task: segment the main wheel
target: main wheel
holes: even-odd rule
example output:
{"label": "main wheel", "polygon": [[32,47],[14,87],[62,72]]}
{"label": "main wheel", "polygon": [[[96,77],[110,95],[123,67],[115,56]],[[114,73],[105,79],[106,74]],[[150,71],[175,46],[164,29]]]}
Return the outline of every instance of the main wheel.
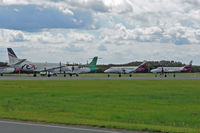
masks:
{"label": "main wheel", "polygon": [[64,77],[66,77],[66,72],[64,70]]}
{"label": "main wheel", "polygon": [[108,75],[108,79],[110,77],[109,73]]}
{"label": "main wheel", "polygon": [[132,74],[130,74],[129,77],[132,77]]}
{"label": "main wheel", "polygon": [[121,77],[121,74],[119,74],[119,77]]}

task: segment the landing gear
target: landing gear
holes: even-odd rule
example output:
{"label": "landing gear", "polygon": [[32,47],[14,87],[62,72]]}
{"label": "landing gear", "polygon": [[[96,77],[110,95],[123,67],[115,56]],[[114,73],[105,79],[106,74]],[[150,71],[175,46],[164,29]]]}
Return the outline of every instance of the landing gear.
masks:
{"label": "landing gear", "polygon": [[3,76],[3,73],[1,73],[0,76]]}
{"label": "landing gear", "polygon": [[132,77],[132,74],[130,74],[129,77]]}
{"label": "landing gear", "polygon": [[110,77],[109,73],[108,75],[108,79]]}
{"label": "landing gear", "polygon": [[79,77],[79,74],[76,74],[76,77]]}
{"label": "landing gear", "polygon": [[66,77],[66,74],[64,70],[64,77]]}
{"label": "landing gear", "polygon": [[121,77],[121,74],[119,74],[119,77]]}
{"label": "landing gear", "polygon": [[33,77],[36,77],[37,76],[36,72],[34,72]]}
{"label": "landing gear", "polygon": [[167,77],[166,73],[165,76],[166,77]]}
{"label": "landing gear", "polygon": [[173,76],[175,78],[176,77],[175,72]]}
{"label": "landing gear", "polygon": [[72,77],[72,74],[70,74],[70,77]]}

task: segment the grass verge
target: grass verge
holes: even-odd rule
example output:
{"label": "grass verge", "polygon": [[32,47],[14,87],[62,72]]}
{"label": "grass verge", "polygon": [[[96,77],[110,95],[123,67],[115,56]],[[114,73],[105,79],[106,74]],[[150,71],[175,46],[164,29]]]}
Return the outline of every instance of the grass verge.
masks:
{"label": "grass verge", "polygon": [[73,81],[68,81],[0,81],[0,118],[5,119],[3,118],[22,120],[27,120],[47,122],[69,124],[87,125],[114,128],[119,128],[133,130],[157,131],[168,132],[200,132],[200,105],[199,107],[200,99],[200,84],[199,80],[164,80],[160,81],[150,80],[125,80],[121,81],[105,80],[79,80]]}

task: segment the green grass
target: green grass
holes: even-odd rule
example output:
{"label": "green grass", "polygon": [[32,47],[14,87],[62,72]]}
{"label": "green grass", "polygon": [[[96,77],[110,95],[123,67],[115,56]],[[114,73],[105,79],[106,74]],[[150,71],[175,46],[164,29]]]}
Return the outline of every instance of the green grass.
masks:
{"label": "green grass", "polygon": [[[107,77],[108,74],[106,73],[88,73],[84,74],[80,74],[81,77]],[[133,73],[132,76],[135,77],[153,77],[156,75],[152,73]],[[180,76],[195,77],[200,77],[200,73],[176,73],[176,76]],[[31,77],[34,75],[32,74],[4,74],[4,76],[26,76]],[[118,74],[110,74],[111,77],[118,77]],[[122,77],[129,77],[129,74],[122,74]],[[167,74],[168,77],[173,77],[173,73],[169,73],[171,74]],[[63,77],[63,74],[59,74],[57,75]],[[39,74],[36,75],[39,76]],[[68,73],[67,76],[69,76]],[[75,76],[74,74],[73,76]],[[159,77],[159,74],[158,75]]]}
{"label": "green grass", "polygon": [[[156,75],[152,73],[133,73],[132,76],[135,77],[153,77]],[[176,73],[176,76],[180,76],[181,78],[181,76],[194,77],[200,77],[200,73]],[[80,76],[90,76],[93,77],[91,76],[99,77],[97,76],[102,77],[100,76],[104,77],[107,77],[108,74],[104,73],[89,73],[85,74],[80,74]],[[111,77],[118,77],[118,74],[110,74]],[[129,74],[122,74],[122,77],[129,77]],[[168,77],[173,77],[173,73],[169,73],[171,74],[167,74]],[[159,74],[158,75],[159,77]]]}
{"label": "green grass", "polygon": [[162,131],[163,132],[200,132],[200,80],[161,80],[157,81],[153,80],[125,80],[121,81],[105,80],[72,80],[70,81],[0,81],[0,118],[5,119],[9,119],[26,120],[46,122],[69,124],[87,125],[114,128],[119,128],[133,130]]}

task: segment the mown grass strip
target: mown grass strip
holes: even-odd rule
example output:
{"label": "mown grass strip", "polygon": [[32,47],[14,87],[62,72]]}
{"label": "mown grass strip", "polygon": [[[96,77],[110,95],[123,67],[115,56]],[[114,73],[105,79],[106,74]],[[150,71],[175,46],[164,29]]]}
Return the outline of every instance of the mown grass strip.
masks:
{"label": "mown grass strip", "polygon": [[132,130],[145,130],[152,131],[175,132],[200,132],[200,105],[199,107],[200,99],[200,82],[197,80],[166,80],[162,81],[146,80],[115,81],[109,80],[77,80],[75,81],[0,81],[0,118],[5,118],[23,120],[28,120],[50,122],[56,123],[88,125],[115,128],[120,128]]}

